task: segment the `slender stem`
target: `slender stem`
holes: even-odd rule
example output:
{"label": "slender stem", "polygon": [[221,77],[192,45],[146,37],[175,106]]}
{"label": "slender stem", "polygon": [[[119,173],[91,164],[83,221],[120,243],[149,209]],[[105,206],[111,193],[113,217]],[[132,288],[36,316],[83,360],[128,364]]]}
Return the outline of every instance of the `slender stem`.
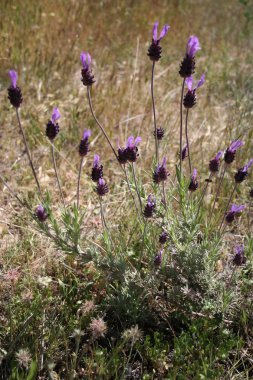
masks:
{"label": "slender stem", "polygon": [[64,205],[64,208],[66,208],[65,202],[62,191],[58,174],[57,169],[55,158],[54,149],[54,143],[52,143],[51,147],[52,152],[52,156],[54,168],[55,173],[58,185],[58,186],[60,193],[63,205]]}
{"label": "slender stem", "polygon": [[159,160],[158,151],[158,145],[157,132],[156,115],[155,107],[154,92],[154,77],[155,61],[153,61],[152,68],[151,85],[151,90],[152,102],[153,116],[155,132],[155,152],[156,162],[157,164]]}
{"label": "slender stem", "polygon": [[235,191],[237,187],[237,183],[235,183],[234,187],[231,194],[225,210],[221,223],[219,229],[219,233],[220,231],[222,226],[225,218],[226,214],[227,211],[233,196]]}
{"label": "slender stem", "polygon": [[136,203],[136,201],[133,194],[129,181],[126,169],[123,167],[126,180],[128,187],[129,190],[135,206],[138,216],[139,216],[139,211],[138,207]]}
{"label": "slender stem", "polygon": [[87,92],[89,104],[90,109],[93,117],[99,127],[104,135],[114,154],[121,168],[122,168],[122,165],[119,163],[117,154],[108,136],[103,127],[97,118],[96,118],[92,104],[90,89],[90,86],[87,87]]}
{"label": "slender stem", "polygon": [[141,210],[142,212],[142,203],[138,187],[137,182],[135,170],[134,163],[132,163],[132,169],[133,175],[135,186],[139,201]]}
{"label": "slender stem", "polygon": [[111,244],[113,244],[112,241],[109,231],[108,227],[106,223],[103,209],[102,197],[100,195],[99,198],[100,204],[101,218],[104,231],[106,231],[110,240]]}
{"label": "slender stem", "polygon": [[33,174],[35,180],[37,185],[38,190],[42,198],[42,194],[40,186],[35,170],[32,160],[30,152],[26,138],[23,127],[22,126],[19,114],[18,108],[16,108],[16,113],[20,130],[22,134],[24,143],[25,143],[26,152],[28,157],[29,161]]}
{"label": "slender stem", "polygon": [[82,157],[80,161],[79,171],[78,175],[77,188],[77,208],[79,208],[79,199],[80,185],[80,181],[82,169],[83,160],[84,158]]}
{"label": "slender stem", "polygon": [[212,173],[210,173],[208,180],[206,183],[206,184],[203,191],[200,199],[198,208],[196,216],[196,220],[198,217],[199,213],[202,203],[203,200],[207,190],[210,180],[212,176]]}
{"label": "slender stem", "polygon": [[3,183],[6,187],[12,196],[17,199],[17,200],[21,205],[23,207],[28,208],[29,212],[30,211],[29,207],[15,194],[7,183],[0,174],[0,178]]}
{"label": "slender stem", "polygon": [[166,182],[162,181],[162,189],[163,193],[164,205],[166,212],[167,210],[167,204],[165,190],[165,183]]}
{"label": "slender stem", "polygon": [[217,191],[213,205],[211,211],[209,218],[209,222],[211,223],[213,213],[215,205],[217,201],[218,197],[220,193],[221,187],[223,181],[227,166],[225,165],[220,179]]}
{"label": "slender stem", "polygon": [[192,172],[191,158],[190,153],[190,147],[188,135],[188,119],[189,109],[187,109],[185,123],[185,127],[186,141],[188,149],[188,156],[189,168],[191,174]]}
{"label": "slender stem", "polygon": [[184,91],[185,81],[185,77],[183,80],[181,93],[180,110],[180,178],[181,180],[182,170],[182,145],[183,127],[183,99]]}

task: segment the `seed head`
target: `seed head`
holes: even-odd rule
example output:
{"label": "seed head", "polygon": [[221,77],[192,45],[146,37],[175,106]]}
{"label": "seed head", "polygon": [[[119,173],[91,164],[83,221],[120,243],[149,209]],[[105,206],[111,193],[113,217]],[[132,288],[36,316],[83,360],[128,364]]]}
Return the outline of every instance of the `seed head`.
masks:
{"label": "seed head", "polygon": [[18,363],[19,367],[27,369],[29,368],[29,365],[32,359],[31,356],[30,352],[26,349],[20,349],[16,354],[16,359]]}
{"label": "seed head", "polygon": [[17,77],[18,79],[17,73],[15,70],[11,70],[10,69],[9,74],[11,80],[11,84],[8,89],[8,98],[12,106],[16,108],[19,108],[23,100],[22,95],[21,89],[17,86]]}
{"label": "seed head", "polygon": [[159,141],[163,139],[164,135],[164,130],[161,126],[161,128],[157,128],[156,132],[156,134],[154,130],[153,134],[155,137],[155,135],[157,136],[157,140],[159,140]]}

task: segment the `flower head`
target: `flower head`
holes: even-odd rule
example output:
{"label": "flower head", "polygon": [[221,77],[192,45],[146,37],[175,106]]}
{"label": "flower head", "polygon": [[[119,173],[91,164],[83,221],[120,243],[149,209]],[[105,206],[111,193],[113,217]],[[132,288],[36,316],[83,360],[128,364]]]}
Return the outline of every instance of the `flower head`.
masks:
{"label": "flower head", "polygon": [[16,107],[14,108],[19,108],[23,100],[22,95],[21,89],[17,86],[17,80],[18,76],[16,71],[14,70],[10,70],[9,73],[11,84],[8,89],[8,97],[12,106]]}
{"label": "flower head", "polygon": [[156,136],[157,136],[157,140],[159,140],[159,141],[163,139],[164,135],[164,130],[161,126],[160,128],[157,128],[156,131],[153,132],[153,135]]}
{"label": "flower head", "polygon": [[58,108],[56,107],[54,107],[51,117],[51,120],[49,120],[46,126],[46,135],[51,141],[55,139],[55,138],[59,132],[59,126],[57,122],[57,121],[61,116]]}
{"label": "flower head", "polygon": [[182,160],[183,160],[188,157],[188,145],[186,144],[183,148],[181,154]]}
{"label": "flower head", "polygon": [[190,183],[188,187],[188,190],[193,191],[197,190],[198,186],[197,175],[197,171],[195,167],[193,170],[193,173],[191,177]]}
{"label": "flower head", "polygon": [[193,77],[191,76],[187,78],[186,79],[185,81],[188,88],[188,90],[185,96],[184,95],[183,103],[185,108],[192,108],[196,103],[196,90],[204,84],[205,80],[205,76],[203,73],[200,79],[195,86],[194,88],[193,85]]}
{"label": "flower head", "polygon": [[44,222],[47,219],[48,215],[45,209],[42,205],[40,205],[36,208],[35,213],[35,215],[40,222]]}
{"label": "flower head", "polygon": [[150,218],[152,217],[156,207],[156,201],[154,197],[150,194],[148,197],[146,206],[145,207],[144,211],[143,213],[146,218]]}
{"label": "flower head", "polygon": [[240,246],[236,246],[235,249],[235,254],[233,260],[233,264],[237,265],[235,266],[240,266],[246,263],[246,258],[244,254],[244,246],[242,245]]}
{"label": "flower head", "polygon": [[160,266],[162,262],[162,258],[163,250],[160,250],[158,254],[155,256],[154,261],[154,265],[156,266]]}
{"label": "flower head", "polygon": [[158,165],[155,170],[153,174],[153,181],[158,184],[163,181],[165,181],[168,177],[169,174],[166,168],[166,157],[164,157],[162,163],[163,164],[158,164]]}
{"label": "flower head", "polygon": [[224,161],[228,164],[230,164],[234,161],[236,152],[240,147],[244,145],[244,142],[240,140],[234,140],[226,150],[224,157]]}
{"label": "flower head", "polygon": [[232,223],[234,221],[235,217],[239,215],[245,208],[245,206],[244,205],[240,205],[232,204],[230,209],[227,213],[225,218],[227,223]]}
{"label": "flower head", "polygon": [[137,159],[138,153],[138,149],[137,145],[142,141],[141,137],[138,136],[135,140],[134,137],[135,136],[130,136],[127,141],[127,143],[125,153],[128,161],[133,162],[135,162]]}
{"label": "flower head", "polygon": [[102,318],[95,318],[97,319],[92,319],[91,324],[90,322],[89,328],[92,334],[93,339],[95,340],[101,337],[105,337],[103,336],[107,333],[108,327],[107,329],[107,325],[105,322]]}
{"label": "flower head", "polygon": [[32,360],[30,352],[26,349],[20,349],[16,354],[16,359],[18,363],[19,367],[24,368],[27,370],[29,367],[31,360]]}
{"label": "flower head", "polygon": [[190,77],[195,71],[195,55],[197,51],[201,49],[198,38],[196,36],[192,35],[189,39],[187,43],[186,52],[185,56],[181,63],[179,73],[181,77],[186,78]]}
{"label": "flower head", "polygon": [[96,182],[101,178],[103,177],[103,167],[100,163],[100,156],[96,154],[95,153],[94,158],[92,170],[91,177],[94,182]]}
{"label": "flower head", "polygon": [[161,244],[165,244],[167,242],[168,238],[168,233],[166,231],[162,231],[160,235],[159,236],[159,243]]}
{"label": "flower head", "polygon": [[99,178],[98,183],[96,189],[96,191],[99,196],[104,196],[107,192],[108,194],[109,189],[107,183],[106,185],[106,181],[102,178]]}
{"label": "flower head", "polygon": [[162,29],[160,34],[158,38],[158,27],[159,23],[157,22],[155,22],[153,27],[152,36],[152,42],[148,50],[148,55],[152,61],[159,61],[159,60],[161,57],[162,49],[160,45],[160,41],[164,38],[168,31],[170,27],[168,24],[165,24]]}
{"label": "flower head", "polygon": [[119,140],[118,143],[118,159],[119,163],[123,165],[127,163],[127,161],[128,161],[126,148],[122,148],[119,143]]}
{"label": "flower head", "polygon": [[91,72],[91,57],[89,53],[87,52],[82,52],[80,56],[80,57],[82,64],[83,67],[81,71],[82,79],[81,79],[85,87],[86,86],[90,86],[95,82],[94,77]]}
{"label": "flower head", "polygon": [[86,156],[89,150],[89,138],[91,135],[91,131],[89,130],[84,129],[83,135],[81,141],[79,145],[79,153],[81,157],[82,157]]}
{"label": "flower head", "polygon": [[246,178],[248,174],[248,170],[249,168],[253,163],[253,159],[249,159],[251,160],[243,167],[239,169],[238,170],[234,177],[236,182],[239,183],[243,182]]}
{"label": "flower head", "polygon": [[211,173],[215,173],[219,171],[220,160],[223,154],[223,151],[219,151],[216,155],[211,161],[210,159],[209,165],[209,169]]}

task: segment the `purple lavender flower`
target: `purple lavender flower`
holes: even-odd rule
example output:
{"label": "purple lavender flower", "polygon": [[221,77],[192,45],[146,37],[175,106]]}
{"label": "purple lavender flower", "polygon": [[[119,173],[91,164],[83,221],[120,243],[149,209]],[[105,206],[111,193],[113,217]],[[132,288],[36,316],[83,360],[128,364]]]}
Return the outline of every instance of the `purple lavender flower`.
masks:
{"label": "purple lavender flower", "polygon": [[166,168],[166,157],[164,157],[162,163],[163,164],[158,164],[158,165],[155,170],[153,174],[153,179],[154,183],[158,184],[163,181],[166,181],[168,177],[169,174]]}
{"label": "purple lavender flower", "polygon": [[52,142],[59,132],[59,126],[57,122],[57,121],[60,117],[61,116],[58,108],[56,106],[53,110],[52,117],[51,115],[51,120],[49,120],[46,126],[46,135]]}
{"label": "purple lavender flower", "polygon": [[181,154],[182,158],[182,161],[184,161],[186,157],[187,159],[188,155],[188,145],[186,144],[182,150]]}
{"label": "purple lavender flower", "polygon": [[236,183],[240,183],[244,181],[246,178],[248,174],[248,170],[249,168],[253,163],[253,159],[249,159],[251,160],[243,167],[239,169],[238,170],[234,177],[236,182]]}
{"label": "purple lavender flower", "polygon": [[83,133],[83,135],[81,141],[79,145],[79,155],[82,157],[86,156],[89,150],[89,138],[91,135],[91,131],[85,129]]}
{"label": "purple lavender flower", "polygon": [[18,79],[17,72],[14,70],[10,70],[9,73],[11,84],[8,89],[8,98],[12,106],[16,107],[14,108],[19,108],[23,100],[22,95],[21,89],[17,86],[17,77]]}
{"label": "purple lavender flower", "polygon": [[234,160],[237,149],[244,145],[244,142],[240,140],[234,140],[227,149],[224,156],[224,160],[227,164],[231,164]]}
{"label": "purple lavender flower", "polygon": [[159,140],[159,141],[163,139],[164,135],[164,130],[161,126],[159,129],[158,127],[155,134],[155,130],[153,133],[154,136],[157,135],[157,140]]}
{"label": "purple lavender flower", "polygon": [[244,246],[242,245],[240,246],[236,246],[235,249],[235,254],[233,260],[233,264],[235,264],[237,266],[241,266],[246,263],[246,256],[244,254]]}
{"label": "purple lavender flower", "polygon": [[211,173],[215,173],[219,171],[220,161],[221,158],[223,154],[223,151],[219,151],[216,155],[211,161],[210,159],[209,165],[209,169]]}
{"label": "purple lavender flower", "polygon": [[89,53],[87,52],[82,52],[80,56],[80,57],[83,67],[81,71],[82,79],[81,79],[84,86],[91,86],[95,81],[91,71],[91,57]]}
{"label": "purple lavender flower", "polygon": [[159,236],[159,243],[161,244],[165,244],[167,242],[168,238],[168,233],[166,231],[162,231],[160,235]]}
{"label": "purple lavender flower", "polygon": [[158,254],[155,256],[154,261],[154,265],[156,266],[160,266],[162,262],[162,258],[163,250],[160,250]]}
{"label": "purple lavender flower", "polygon": [[244,205],[240,205],[232,204],[229,212],[227,213],[225,218],[227,223],[229,224],[233,222],[236,216],[238,216],[245,208],[245,206]]}
{"label": "purple lavender flower", "polygon": [[99,196],[104,196],[107,192],[108,194],[109,189],[108,186],[103,178],[99,178],[98,183],[96,189],[96,191]]}
{"label": "purple lavender flower", "polygon": [[133,162],[134,162],[137,160],[138,154],[138,146],[137,148],[138,143],[142,141],[141,137],[136,137],[138,138],[134,139],[134,136],[130,136],[127,141],[127,145],[125,151],[126,156],[128,161]]}
{"label": "purple lavender flower", "polygon": [[185,56],[182,62],[181,63],[179,73],[181,77],[186,78],[191,76],[195,71],[195,55],[197,51],[201,49],[198,38],[196,36],[192,35],[189,39],[187,43],[186,52]]}
{"label": "purple lavender flower", "polygon": [[155,22],[153,28],[152,42],[148,50],[147,56],[148,55],[152,61],[159,61],[159,60],[161,57],[162,49],[160,45],[160,41],[164,38],[168,31],[170,27],[170,26],[166,24],[164,25],[158,39],[158,22]]}
{"label": "purple lavender flower", "polygon": [[47,219],[48,215],[45,209],[42,205],[40,205],[36,208],[35,213],[35,215],[38,219],[40,222],[44,222]]}
{"label": "purple lavender flower", "polygon": [[191,180],[189,185],[188,188],[189,191],[196,191],[198,187],[197,175],[197,171],[195,167],[193,170],[193,175],[191,176]]}
{"label": "purple lavender flower", "polygon": [[94,155],[94,160],[92,170],[91,177],[94,182],[96,182],[101,178],[103,177],[103,167],[104,166],[100,165],[100,159],[99,155]]}
{"label": "purple lavender flower", "polygon": [[156,207],[156,202],[154,197],[150,194],[148,197],[146,206],[145,207],[144,211],[143,213],[146,218],[150,218],[152,217]]}
{"label": "purple lavender flower", "polygon": [[196,86],[193,89],[193,77],[191,76],[187,78],[186,79],[185,81],[188,88],[188,90],[183,100],[184,107],[188,109],[192,108],[196,103],[196,90],[204,84],[205,79],[205,75],[203,73],[202,75]]}
{"label": "purple lavender flower", "polygon": [[118,159],[119,163],[123,165],[126,164],[128,159],[127,158],[127,153],[125,148],[122,148],[119,144],[119,140],[118,142]]}

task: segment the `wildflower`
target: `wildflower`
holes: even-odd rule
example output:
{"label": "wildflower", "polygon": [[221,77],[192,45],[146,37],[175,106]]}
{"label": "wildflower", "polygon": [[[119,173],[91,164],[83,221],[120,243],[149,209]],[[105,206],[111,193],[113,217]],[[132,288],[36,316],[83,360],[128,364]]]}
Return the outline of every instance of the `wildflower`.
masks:
{"label": "wildflower", "polygon": [[103,178],[99,178],[98,183],[96,189],[96,191],[99,196],[104,196],[107,192],[108,194],[109,189],[108,186]]}
{"label": "wildflower", "polygon": [[98,164],[100,163],[100,159],[99,155],[94,155],[94,160],[92,170],[91,177],[94,182],[96,182],[101,178],[103,177],[103,166]]}
{"label": "wildflower", "polygon": [[236,246],[235,249],[235,255],[233,259],[233,264],[237,265],[235,266],[240,266],[246,263],[246,258],[244,254],[244,246],[242,245],[240,246]]}
{"label": "wildflower", "polygon": [[86,316],[92,313],[96,308],[96,306],[92,300],[86,300],[82,306],[79,308],[77,313],[79,317],[82,316]]}
{"label": "wildflower", "polygon": [[146,218],[150,218],[152,217],[156,207],[156,203],[155,198],[152,197],[152,195],[149,195],[147,200],[147,204],[146,205],[143,213]]}
{"label": "wildflower", "polygon": [[230,164],[234,161],[236,152],[238,148],[240,148],[245,143],[240,140],[234,140],[226,150],[224,157],[224,161],[228,164]]}
{"label": "wildflower", "polygon": [[30,352],[26,349],[20,349],[16,354],[15,356],[19,366],[22,368],[25,368],[27,370],[32,359],[31,356]]}
{"label": "wildflower", "polygon": [[167,242],[168,238],[168,233],[165,231],[163,231],[159,236],[159,243],[161,244],[165,244]]}
{"label": "wildflower", "polygon": [[158,184],[163,181],[165,181],[168,177],[169,174],[166,168],[166,157],[164,157],[161,165],[158,165],[155,170],[153,174],[153,181]]}
{"label": "wildflower", "polygon": [[90,86],[95,82],[94,77],[91,72],[90,65],[91,67],[91,57],[89,53],[83,52],[82,52],[80,56],[80,57],[83,67],[81,71],[82,79],[81,79],[84,86]]}
{"label": "wildflower", "polygon": [[128,161],[133,162],[134,162],[137,160],[138,154],[138,146],[137,148],[138,143],[142,141],[141,137],[136,137],[138,138],[134,139],[134,136],[130,136],[127,141],[127,145],[125,151],[126,156]]}
{"label": "wildflower", "polygon": [[211,173],[215,173],[219,171],[220,161],[221,158],[223,153],[222,151],[219,151],[216,155],[211,161],[210,159],[209,165],[209,169]]}
{"label": "wildflower", "polygon": [[47,219],[48,215],[45,209],[42,205],[40,205],[36,208],[35,213],[35,215],[38,219],[40,222],[44,222]]}
{"label": "wildflower", "polygon": [[196,103],[196,90],[204,84],[205,79],[205,75],[203,73],[202,75],[196,86],[193,89],[193,80],[192,76],[186,78],[186,82],[188,89],[188,90],[183,100],[184,107],[188,109],[192,108]]}
{"label": "wildflower", "polygon": [[236,182],[236,183],[240,183],[244,181],[246,178],[248,174],[248,170],[249,168],[253,163],[253,159],[249,159],[251,160],[243,167],[239,169],[238,170],[234,177]]}
{"label": "wildflower", "polygon": [[52,281],[52,278],[48,276],[39,276],[37,280],[39,285],[43,288],[47,288]]}
{"label": "wildflower", "polygon": [[158,39],[158,22],[155,22],[153,28],[153,35],[152,42],[148,50],[147,56],[148,55],[152,61],[159,61],[160,57],[161,59],[162,47],[158,44],[160,44],[160,41],[164,38],[168,31],[170,27],[170,26],[166,24],[164,25]]}
{"label": "wildflower", "polygon": [[162,140],[164,136],[164,130],[162,127],[158,128],[157,127],[156,134],[154,130],[153,134],[155,137],[155,135],[157,136],[157,140]]}
{"label": "wildflower", "polygon": [[13,283],[13,284],[17,282],[21,275],[19,268],[13,268],[15,269],[10,269],[8,272],[3,275],[3,277],[5,281]]}
{"label": "wildflower", "polygon": [[196,168],[194,168],[193,173],[192,177],[191,175],[191,180],[189,186],[188,185],[188,190],[193,191],[197,190],[198,186],[197,176],[197,172]]}
{"label": "wildflower", "polygon": [[61,116],[58,108],[56,106],[53,110],[52,117],[51,115],[51,120],[48,121],[46,128],[46,136],[52,141],[53,141],[59,132],[59,126],[57,122],[57,121]]}
{"label": "wildflower", "polygon": [[181,63],[179,73],[181,77],[186,78],[191,76],[195,71],[195,55],[197,51],[201,49],[198,38],[196,36],[192,35],[189,39],[187,43],[186,52],[185,56],[182,62]]}
{"label": "wildflower", "polygon": [[182,150],[181,155],[183,162],[184,160],[184,159],[188,157],[188,145],[186,144]]}
{"label": "wildflower", "polygon": [[83,133],[83,135],[81,141],[79,145],[79,153],[81,157],[82,157],[86,156],[89,150],[89,138],[91,135],[91,131],[85,129]]}
{"label": "wildflower", "polygon": [[237,206],[236,204],[232,204],[229,212],[227,213],[225,218],[227,223],[232,223],[234,221],[235,217],[239,215],[245,208],[245,207],[246,206],[242,205]]}
{"label": "wildflower", "polygon": [[154,261],[154,265],[156,266],[160,266],[162,262],[162,256],[163,250],[160,250],[158,254],[155,256]]}
{"label": "wildflower", "polygon": [[118,159],[119,163],[123,165],[127,163],[127,153],[125,148],[121,148],[118,142]]}
{"label": "wildflower", "polygon": [[89,326],[89,328],[92,334],[93,339],[95,340],[101,337],[105,337],[103,336],[107,333],[108,327],[107,329],[107,325],[102,318],[97,318],[92,320]]}
{"label": "wildflower", "polygon": [[15,108],[19,108],[23,100],[22,95],[21,89],[17,86],[17,77],[18,79],[17,73],[15,70],[11,70],[10,69],[9,74],[11,80],[11,84],[8,89],[8,98],[10,101],[11,105],[15,107]]}
{"label": "wildflower", "polygon": [[124,331],[121,337],[127,341],[129,341],[133,344],[134,344],[138,341],[142,340],[143,336],[143,334],[141,330],[139,328],[137,324],[135,327],[132,327]]}

